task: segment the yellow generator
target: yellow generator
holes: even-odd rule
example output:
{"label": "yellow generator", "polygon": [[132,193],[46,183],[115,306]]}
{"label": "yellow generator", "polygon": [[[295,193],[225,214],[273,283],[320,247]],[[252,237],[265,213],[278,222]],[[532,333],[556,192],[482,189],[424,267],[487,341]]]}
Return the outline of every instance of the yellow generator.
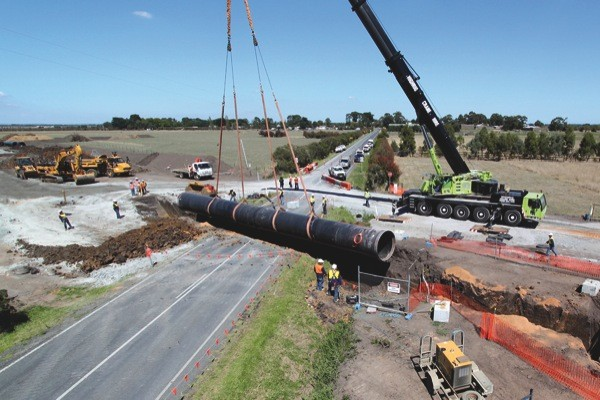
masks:
{"label": "yellow generator", "polygon": [[493,393],[493,384],[479,368],[476,363],[468,358],[464,353],[464,331],[455,329],[452,333],[452,340],[436,344],[434,353],[432,336],[428,335],[421,337],[420,346],[420,353],[415,368],[427,386],[430,394],[451,400],[483,400],[487,396]]}

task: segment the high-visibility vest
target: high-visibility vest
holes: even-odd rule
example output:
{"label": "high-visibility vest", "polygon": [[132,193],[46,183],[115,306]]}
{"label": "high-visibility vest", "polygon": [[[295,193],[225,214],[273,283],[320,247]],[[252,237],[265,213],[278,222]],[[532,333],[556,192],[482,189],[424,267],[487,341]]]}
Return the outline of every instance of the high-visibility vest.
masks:
{"label": "high-visibility vest", "polygon": [[310,203],[313,204],[315,203],[315,197],[311,195],[310,199]]}
{"label": "high-visibility vest", "polygon": [[330,269],[328,273],[328,279],[332,280],[334,279],[338,279],[340,276],[340,272],[337,270]]}
{"label": "high-visibility vest", "polygon": [[366,191],[365,192],[364,196],[367,200],[368,199],[372,196],[370,196],[370,192]]}
{"label": "high-visibility vest", "polygon": [[315,273],[319,274],[323,274],[324,273],[324,269],[323,264],[317,263],[316,263],[314,267],[314,269]]}

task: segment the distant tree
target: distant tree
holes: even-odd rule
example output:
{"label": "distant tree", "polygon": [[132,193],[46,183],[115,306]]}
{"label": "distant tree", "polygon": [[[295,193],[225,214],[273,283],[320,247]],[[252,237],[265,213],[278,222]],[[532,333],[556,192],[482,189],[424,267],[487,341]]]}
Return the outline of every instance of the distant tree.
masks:
{"label": "distant tree", "polygon": [[327,127],[331,127],[332,123],[331,119],[328,116],[325,120],[325,126]]}
{"label": "distant tree", "polygon": [[567,125],[566,118],[559,117],[555,117],[550,123],[547,128],[551,131],[565,131],[567,127]]}
{"label": "distant tree", "polygon": [[366,127],[371,127],[374,121],[374,117],[373,113],[369,112],[363,112],[361,116],[361,126]]}
{"label": "distant tree", "polygon": [[381,117],[379,119],[380,126],[387,127],[391,124],[394,123],[394,119],[392,115],[388,113],[386,113]]}
{"label": "distant tree", "polygon": [[524,145],[523,141],[517,134],[510,132],[506,132],[508,133],[503,134],[508,145],[508,157],[513,158],[519,156],[523,153]]}
{"label": "distant tree", "polygon": [[567,127],[567,128],[563,136],[562,144],[562,148],[560,154],[565,158],[569,158],[572,154],[574,149],[576,138],[574,131],[572,127]]}
{"label": "distant tree", "polygon": [[504,123],[504,117],[501,115],[497,113],[493,113],[490,117],[489,120],[489,124],[492,126],[502,126]]}
{"label": "distant tree", "polygon": [[407,120],[400,111],[397,111],[393,113],[394,124],[405,124],[408,122]]}
{"label": "distant tree", "polygon": [[584,135],[580,143],[579,148],[577,152],[577,157],[581,160],[587,161],[592,156],[596,154],[596,142],[594,137],[591,132],[584,133]]}
{"label": "distant tree", "polygon": [[124,118],[117,117],[113,117],[112,120],[111,124],[113,128],[113,129],[120,130],[126,130],[129,123],[129,120]]}
{"label": "distant tree", "polygon": [[534,126],[541,127],[545,126],[543,125],[545,124],[540,121],[540,120],[536,120],[534,124]]}
{"label": "distant tree", "polygon": [[399,148],[399,147],[397,143],[395,142],[397,141],[392,140],[390,144],[391,147],[395,155],[396,153],[397,155]]}
{"label": "distant tree", "polygon": [[545,132],[540,132],[539,136],[538,137],[538,152],[537,152],[541,159],[545,159],[546,160],[550,159],[552,155],[552,150],[549,135]]}
{"label": "distant tree", "polygon": [[518,115],[516,116],[505,116],[504,119],[504,123],[502,129],[502,130],[506,131],[517,130],[522,130],[524,127],[527,121],[527,117],[526,117]]}
{"label": "distant tree", "polygon": [[400,139],[400,143],[398,151],[398,154],[402,156],[414,155],[416,151],[415,133],[409,126],[405,125],[401,129],[398,135]]}
{"label": "distant tree", "polygon": [[257,116],[253,118],[252,124],[252,128],[255,129],[260,129],[262,128],[261,123],[261,119]]}
{"label": "distant tree", "polygon": [[531,131],[527,134],[524,142],[523,155],[526,158],[533,159],[537,158],[539,149],[538,142],[538,136],[535,132]]}

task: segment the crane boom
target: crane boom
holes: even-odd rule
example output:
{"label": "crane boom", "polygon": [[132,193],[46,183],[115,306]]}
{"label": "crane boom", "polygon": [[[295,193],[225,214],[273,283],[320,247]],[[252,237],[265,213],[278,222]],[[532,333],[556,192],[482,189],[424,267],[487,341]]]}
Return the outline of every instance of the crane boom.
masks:
{"label": "crane boom", "polygon": [[411,68],[401,53],[396,49],[366,0],[349,0],[353,10],[357,15],[384,57],[386,64],[395,77],[414,108],[416,112],[419,124],[426,127],[439,147],[451,168],[455,174],[463,174],[471,172],[459,153],[447,132],[442,122],[435,112],[431,104],[418,83],[419,77]]}

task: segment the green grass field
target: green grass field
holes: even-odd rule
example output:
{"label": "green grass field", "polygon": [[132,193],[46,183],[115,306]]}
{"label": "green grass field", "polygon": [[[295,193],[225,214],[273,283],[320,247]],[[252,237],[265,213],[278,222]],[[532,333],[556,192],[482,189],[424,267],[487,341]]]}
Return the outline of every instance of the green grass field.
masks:
{"label": "green grass field", "polygon": [[[15,346],[24,343],[33,338],[43,334],[53,327],[59,324],[66,318],[105,294],[114,288],[114,285],[97,288],[75,287],[61,287],[55,294],[55,300],[49,305],[30,307],[24,310],[29,320],[27,322],[17,325],[13,331],[0,334],[0,354],[3,354]],[[10,357],[10,354],[5,354],[5,357]]]}

